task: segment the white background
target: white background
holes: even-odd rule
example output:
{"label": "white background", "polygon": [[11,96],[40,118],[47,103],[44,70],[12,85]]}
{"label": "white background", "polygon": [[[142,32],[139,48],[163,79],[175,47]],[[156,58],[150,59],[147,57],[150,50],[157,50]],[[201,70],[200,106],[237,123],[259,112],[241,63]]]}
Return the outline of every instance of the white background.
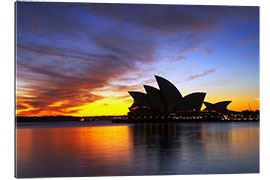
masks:
{"label": "white background", "polygon": [[[260,98],[261,108],[260,135],[261,139],[260,144],[260,174],[219,175],[191,175],[169,176],[142,176],[120,177],[91,177],[91,179],[109,180],[123,179],[121,180],[128,179],[133,180],[151,178],[158,180],[166,178],[173,179],[180,179],[178,178],[189,179],[226,180],[230,178],[235,179],[270,179],[270,160],[269,156],[270,152],[269,144],[270,140],[270,119],[267,115],[270,111],[269,95],[270,89],[270,75],[269,58],[270,48],[269,43],[270,41],[269,36],[270,30],[269,26],[270,18],[270,1],[266,0],[102,0],[79,0],[79,2],[107,2],[130,3],[172,4],[189,4],[212,5],[235,5],[260,6]],[[14,0],[0,0],[0,25],[1,29],[0,38],[0,50],[1,54],[0,65],[0,70],[1,76],[0,87],[1,91],[0,95],[0,141],[0,177],[4,179],[14,179],[14,146],[15,140],[14,131],[14,81],[14,37],[15,21]],[[81,178],[67,178],[70,179],[86,179],[90,177]],[[50,178],[53,179],[68,179],[66,178]],[[75,0],[72,1],[66,0],[64,2],[74,2]],[[57,2],[62,2],[58,0]]]}

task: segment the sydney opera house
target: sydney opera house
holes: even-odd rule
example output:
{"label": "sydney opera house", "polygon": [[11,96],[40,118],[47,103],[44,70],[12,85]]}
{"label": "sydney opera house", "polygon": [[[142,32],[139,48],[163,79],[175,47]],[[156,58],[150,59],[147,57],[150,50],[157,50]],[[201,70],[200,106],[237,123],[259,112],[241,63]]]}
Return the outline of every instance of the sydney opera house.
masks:
{"label": "sydney opera house", "polygon": [[[148,85],[144,85],[145,93],[143,92],[129,91],[129,93],[132,97],[135,100],[129,109],[128,118],[131,119],[169,119],[193,119],[216,118],[221,118],[228,112],[227,107],[232,101],[224,101],[213,104],[208,102],[204,102],[206,94],[205,92],[197,92],[191,93],[183,97],[179,90],[169,81],[164,78],[159,76],[155,76],[159,89]],[[202,111],[201,109],[203,102],[206,108]]]}

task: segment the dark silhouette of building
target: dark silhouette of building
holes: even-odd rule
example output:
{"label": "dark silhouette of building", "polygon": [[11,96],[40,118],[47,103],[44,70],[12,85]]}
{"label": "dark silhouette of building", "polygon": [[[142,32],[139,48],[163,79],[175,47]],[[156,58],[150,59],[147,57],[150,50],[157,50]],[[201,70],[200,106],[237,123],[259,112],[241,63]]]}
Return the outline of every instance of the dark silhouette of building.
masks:
{"label": "dark silhouette of building", "polygon": [[[169,81],[162,77],[154,75],[156,79],[159,89],[152,87],[148,85],[144,85],[146,93],[141,92],[129,91],[129,94],[133,97],[134,101],[130,108],[129,107],[130,112],[128,114],[130,118],[136,119],[159,118],[171,118],[173,115],[175,119],[179,117],[183,118],[182,115],[191,117],[193,119],[197,119],[202,118],[206,115],[210,117],[217,117],[222,113],[228,111],[227,107],[232,101],[224,101],[214,104],[209,103],[204,101],[206,94],[205,92],[197,92],[191,93],[183,97],[179,90]],[[206,105],[205,111],[200,111],[203,103]],[[209,115],[210,114],[207,112],[218,113]]]}
{"label": "dark silhouette of building", "polygon": [[164,78],[163,78],[159,76],[155,76],[157,82],[159,87],[159,89],[146,85],[144,85],[144,86],[146,93],[131,91],[129,91],[129,94],[133,97],[134,101],[134,102],[130,108],[131,111],[136,109],[143,108],[156,111],[168,112],[183,111],[196,111],[196,112],[200,111],[203,102],[206,95],[206,93],[202,92],[197,92],[189,94],[184,97],[182,95],[178,89],[170,82]]}

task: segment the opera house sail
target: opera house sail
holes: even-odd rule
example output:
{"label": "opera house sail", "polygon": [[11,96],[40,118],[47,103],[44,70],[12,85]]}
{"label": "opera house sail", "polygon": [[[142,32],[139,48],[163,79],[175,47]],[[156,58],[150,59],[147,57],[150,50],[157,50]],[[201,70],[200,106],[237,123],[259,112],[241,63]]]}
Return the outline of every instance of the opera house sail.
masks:
{"label": "opera house sail", "polygon": [[177,103],[182,100],[182,96],[180,92],[178,90],[172,83],[165,79],[159,76],[155,76],[157,82],[160,89],[161,93],[163,96],[165,100],[168,112],[169,111],[174,110],[174,108],[176,108]]}
{"label": "opera house sail", "polygon": [[149,85],[144,85],[144,87],[147,93],[148,97],[150,100],[152,109],[157,110],[166,111],[167,109],[165,104],[165,100],[160,91],[160,90],[154,87],[148,86]]}
{"label": "opera house sail", "polygon": [[209,111],[213,110],[219,112],[223,112],[227,111],[227,106],[232,102],[230,101],[221,101],[223,102],[219,102],[214,104],[208,102],[204,102],[204,103],[206,107],[205,111],[206,110],[211,110]]}

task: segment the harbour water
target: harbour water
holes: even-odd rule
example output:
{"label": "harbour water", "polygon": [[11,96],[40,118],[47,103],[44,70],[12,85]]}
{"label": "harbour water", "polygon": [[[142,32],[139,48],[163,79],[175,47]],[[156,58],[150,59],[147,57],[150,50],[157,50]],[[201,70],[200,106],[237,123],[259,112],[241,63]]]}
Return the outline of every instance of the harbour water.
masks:
{"label": "harbour water", "polygon": [[200,123],[136,124],[112,124],[109,122],[89,122],[85,123],[71,122],[63,122],[61,123],[22,123],[17,126],[16,131],[16,177],[57,177],[80,176],[117,176],[140,175],[171,175],[194,174],[259,173],[259,122]]}

